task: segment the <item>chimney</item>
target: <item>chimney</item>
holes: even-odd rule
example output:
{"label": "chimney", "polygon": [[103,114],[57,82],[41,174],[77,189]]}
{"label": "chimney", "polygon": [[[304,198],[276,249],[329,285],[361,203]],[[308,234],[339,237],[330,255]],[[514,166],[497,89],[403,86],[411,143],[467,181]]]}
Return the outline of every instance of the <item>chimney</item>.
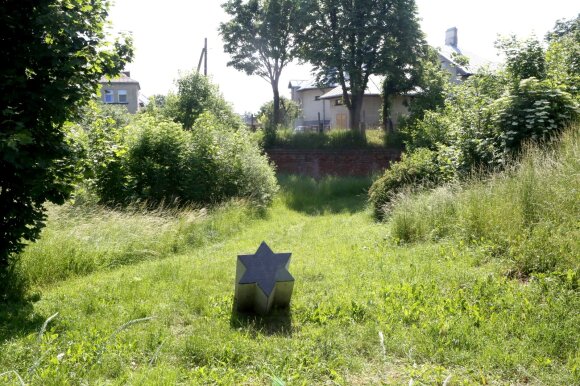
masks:
{"label": "chimney", "polygon": [[121,71],[121,74],[125,75],[125,76],[130,78],[130,71]]}
{"label": "chimney", "polygon": [[458,41],[458,31],[456,27],[451,27],[453,28],[450,28],[446,31],[445,44],[446,45],[454,47],[457,47]]}

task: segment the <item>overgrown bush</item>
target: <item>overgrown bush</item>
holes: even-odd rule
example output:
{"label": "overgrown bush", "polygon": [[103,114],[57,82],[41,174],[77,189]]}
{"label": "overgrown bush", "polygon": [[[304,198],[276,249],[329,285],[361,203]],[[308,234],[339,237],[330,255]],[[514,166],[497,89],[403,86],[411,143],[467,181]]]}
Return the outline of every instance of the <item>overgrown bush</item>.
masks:
{"label": "overgrown bush", "polygon": [[67,131],[72,143],[75,144],[77,157],[77,168],[83,176],[82,182],[75,187],[74,197],[76,201],[94,200],[94,197],[105,197],[109,200],[119,202],[128,194],[124,189],[124,184],[120,183],[123,177],[122,172],[121,157],[126,150],[124,142],[125,129],[132,119],[131,115],[124,106],[118,106],[103,104],[99,102],[93,101],[84,108],[79,120],[75,123],[68,123]]}
{"label": "overgrown bush", "polygon": [[126,204],[132,201],[147,201],[154,205],[162,202],[179,204],[192,203],[206,204],[217,203],[233,197],[244,197],[259,205],[268,204],[272,199],[277,187],[273,169],[245,130],[233,130],[211,113],[203,113],[196,121],[191,131],[184,131],[179,124],[157,117],[146,115],[140,116],[126,128],[124,137],[120,145],[121,149],[103,171],[103,176],[111,175],[115,177],[106,180],[107,186],[98,188],[101,201],[111,204]]}
{"label": "overgrown bush", "polygon": [[[538,140],[546,139],[555,134],[568,123],[578,116],[578,108],[571,95],[566,92],[553,88],[546,82],[541,82],[534,78],[521,80],[518,88],[511,93],[497,100],[492,107],[495,115],[493,121],[495,130],[494,134],[497,150],[496,155],[501,157],[505,153],[518,151],[524,141],[529,139]],[[503,162],[506,160],[500,159],[495,162]]]}
{"label": "overgrown bush", "polygon": [[580,260],[578,219],[580,215],[580,207],[578,199],[580,164],[580,128],[577,124],[565,133],[561,142],[548,146],[526,148],[522,162],[510,165],[507,170],[488,177],[482,180],[476,179],[468,183],[444,186],[429,192],[397,195],[390,206],[389,222],[392,238],[399,242],[416,242],[437,240],[447,238],[486,250],[489,256],[505,259],[509,262],[510,275],[526,277],[532,274],[558,272],[579,277]]}
{"label": "overgrown bush", "polygon": [[149,99],[148,105],[142,110],[142,114],[150,115],[165,118],[181,124],[186,130],[190,130],[194,125],[199,116],[205,112],[211,112],[214,116],[219,117],[223,123],[232,128],[241,128],[243,124],[240,118],[233,110],[229,103],[224,99],[217,86],[211,82],[209,78],[196,72],[181,73],[179,78],[174,81],[177,88],[177,93],[170,92],[168,95],[155,95]]}
{"label": "overgrown bush", "polygon": [[[267,147],[291,148],[298,149],[318,149],[363,148],[374,145],[368,143],[366,135],[354,130],[341,130],[337,129],[322,133],[316,132],[295,132],[289,128],[282,130],[277,130],[274,137],[269,139],[271,140],[266,143]],[[379,142],[374,144],[379,146],[383,145]],[[368,129],[367,133],[370,134],[372,131]]]}
{"label": "overgrown bush", "polygon": [[[287,128],[293,127],[294,120],[300,115],[300,106],[295,102],[284,97],[280,97],[279,126]],[[261,106],[258,115],[258,120],[263,128],[275,127],[274,120],[274,105],[273,101],[269,101]]]}
{"label": "overgrown bush", "polygon": [[436,152],[424,148],[408,154],[404,154],[400,162],[395,163],[378,179],[374,182],[369,191],[369,201],[372,205],[374,209],[374,213],[377,218],[383,218],[385,214],[385,207],[397,193],[406,188],[413,186],[419,186],[426,187],[433,186],[441,180],[442,176],[438,165]]}

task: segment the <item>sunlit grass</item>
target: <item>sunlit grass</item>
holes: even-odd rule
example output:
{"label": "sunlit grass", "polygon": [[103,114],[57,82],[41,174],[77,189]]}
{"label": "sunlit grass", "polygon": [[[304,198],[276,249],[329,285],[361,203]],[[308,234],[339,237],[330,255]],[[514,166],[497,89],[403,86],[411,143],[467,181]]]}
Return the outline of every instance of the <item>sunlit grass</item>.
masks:
{"label": "sunlit grass", "polygon": [[[158,245],[160,256],[125,261],[123,265],[96,267],[92,272],[39,281],[41,297],[37,302],[0,308],[0,373],[15,370],[27,384],[126,384],[145,385],[202,384],[271,385],[274,379],[287,384],[417,384],[550,384],[574,384],[580,381],[579,295],[567,278],[539,277],[526,283],[505,277],[505,262],[494,259],[489,248],[450,240],[403,246],[392,243],[387,226],[373,221],[364,192],[370,182],[363,179],[328,179],[320,181],[286,176],[281,181],[282,191],[267,215],[247,218],[244,209],[205,214],[189,210],[182,213],[83,213],[52,211],[48,229],[54,245],[98,234],[99,227],[107,235],[98,256],[115,255],[125,239],[148,248]],[[232,313],[236,255],[254,252],[261,241],[267,241],[275,252],[292,251],[290,270],[296,281],[290,312],[279,311],[267,318],[243,317]],[[184,243],[173,253],[169,241],[190,232],[179,231],[179,220],[190,226],[212,221],[213,216],[224,216],[219,237],[209,237],[210,231],[202,232],[204,242]],[[29,250],[26,259],[31,268],[42,259],[42,249]],[[19,384],[13,372],[0,376],[0,383]],[[44,321],[58,311],[59,315],[49,322],[39,341],[38,333]],[[86,255],[100,243],[86,245]],[[59,265],[56,253],[52,264]]]}
{"label": "sunlit grass", "polygon": [[548,148],[529,147],[521,163],[514,165],[504,172],[481,180],[476,180],[463,186],[455,185],[443,187],[419,194],[403,194],[391,204],[388,214],[390,218],[389,224],[394,239],[404,242],[431,241],[449,239],[487,247],[494,250],[494,255],[510,260],[511,274],[521,277],[536,273],[565,272],[571,269],[575,276],[580,276],[580,227],[578,221],[580,215],[580,127],[576,126],[565,133],[560,142]]}
{"label": "sunlit grass", "polygon": [[365,148],[378,149],[387,147],[392,148],[400,148],[402,145],[396,134],[386,134],[384,130],[377,128],[375,129],[367,129],[364,135],[355,130],[345,129],[333,129],[322,133],[316,132],[296,132],[291,129],[282,129],[277,131],[275,141],[269,145],[272,147],[276,147],[300,149],[356,149]]}

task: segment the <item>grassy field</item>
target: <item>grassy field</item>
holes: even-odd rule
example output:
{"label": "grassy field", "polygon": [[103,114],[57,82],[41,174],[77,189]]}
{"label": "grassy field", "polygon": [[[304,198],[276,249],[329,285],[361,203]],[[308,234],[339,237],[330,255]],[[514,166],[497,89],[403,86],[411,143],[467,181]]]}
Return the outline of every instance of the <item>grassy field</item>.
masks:
{"label": "grassy field", "polygon": [[[520,277],[507,275],[515,263],[486,244],[456,235],[455,208],[440,226],[446,233],[437,234],[417,219],[430,218],[421,208],[426,199],[420,195],[399,203],[389,224],[375,223],[366,204],[367,179],[326,179],[318,182],[304,178],[286,177],[280,179],[282,189],[271,210],[257,214],[238,202],[209,213],[198,210],[145,212],[137,210],[121,212],[100,209],[52,208],[43,238],[24,252],[21,268],[38,295],[27,303],[0,306],[0,384],[21,385],[20,381],[35,385],[94,384],[170,385],[175,384],[297,385],[366,384],[435,385],[496,384],[571,385],[580,383],[580,304],[577,269]],[[254,252],[263,239],[277,252],[292,251],[290,270],[296,280],[291,308],[262,318],[232,313],[236,255]],[[567,266],[578,267],[578,246],[574,243]],[[578,197],[578,179],[561,186]],[[535,220],[558,221],[538,210]],[[411,220],[401,220],[404,204]],[[579,213],[565,213],[565,219],[577,217]]]}

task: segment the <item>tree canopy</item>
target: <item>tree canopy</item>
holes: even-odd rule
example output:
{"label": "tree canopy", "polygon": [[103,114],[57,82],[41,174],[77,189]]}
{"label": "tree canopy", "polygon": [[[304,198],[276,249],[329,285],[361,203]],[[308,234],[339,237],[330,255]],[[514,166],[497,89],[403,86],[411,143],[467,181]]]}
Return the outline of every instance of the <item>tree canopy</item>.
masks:
{"label": "tree canopy", "polygon": [[220,25],[220,32],[224,41],[224,51],[232,56],[227,65],[245,72],[249,75],[258,75],[270,83],[273,91],[274,115],[274,124],[279,123],[280,100],[278,85],[282,71],[289,62],[294,58],[296,51],[295,36],[303,20],[301,13],[305,9],[304,0],[250,0],[246,2],[239,0],[230,0],[222,5],[226,12],[232,19]]}
{"label": "tree canopy", "polygon": [[423,47],[423,36],[418,21],[415,0],[312,0],[309,12],[311,16],[308,24],[301,36],[301,57],[313,64],[315,72],[323,83],[338,83],[342,88],[344,102],[350,113],[350,127],[358,130],[364,93],[371,75],[382,75],[400,78],[405,69],[413,66]]}
{"label": "tree canopy", "polygon": [[120,37],[113,42],[107,43],[104,30],[109,2],[104,0],[5,0],[0,7],[0,44],[3,48],[3,60],[0,66],[0,86],[4,92],[0,93],[1,130],[0,135],[0,180],[0,287],[5,286],[10,256],[22,249],[25,241],[37,239],[45,218],[43,206],[44,202],[62,203],[70,194],[75,174],[72,150],[66,140],[62,125],[68,120],[74,118],[80,108],[95,95],[99,79],[104,75],[116,76],[132,56],[132,46],[126,37]]}

